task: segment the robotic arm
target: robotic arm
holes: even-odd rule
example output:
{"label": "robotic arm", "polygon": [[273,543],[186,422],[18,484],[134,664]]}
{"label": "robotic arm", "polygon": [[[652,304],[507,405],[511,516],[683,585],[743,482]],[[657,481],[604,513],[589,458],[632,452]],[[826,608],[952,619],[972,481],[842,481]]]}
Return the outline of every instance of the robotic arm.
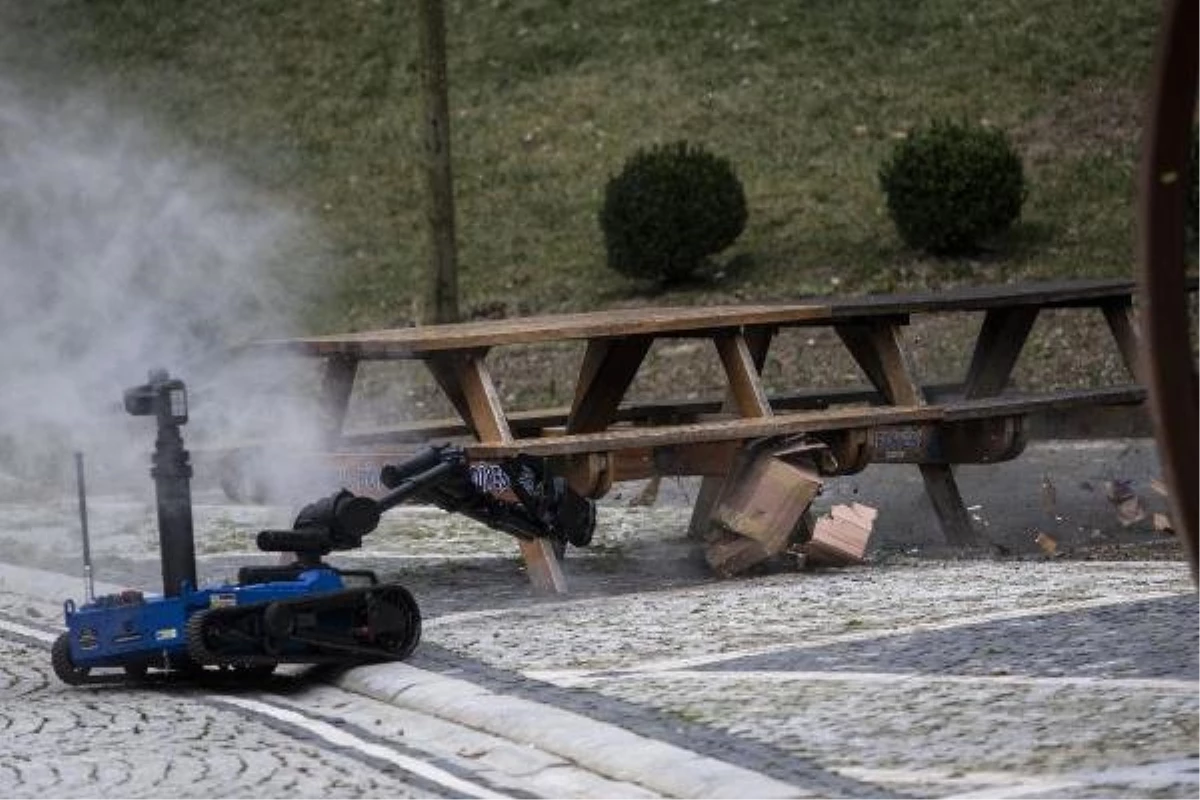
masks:
{"label": "robotic arm", "polygon": [[[463,514],[493,528],[525,539],[550,538],[584,547],[590,542],[595,522],[594,503],[572,491],[563,479],[547,475],[537,459],[519,457],[486,464],[469,465],[462,448],[442,445],[428,448],[403,464],[386,466],[381,472],[381,482],[393,492],[380,501],[385,502],[409,483],[418,484],[405,497],[437,506],[449,512]],[[448,470],[432,481],[425,478],[439,467],[426,468],[430,462],[448,466]]]}
{"label": "robotic arm", "polygon": [[380,478],[390,492],[377,501],[342,490],[302,508],[290,531],[270,530],[260,532],[256,541],[260,550],[272,552],[296,552],[301,563],[319,563],[320,556],[335,550],[360,548],[363,536],[375,530],[383,512],[408,501],[429,503],[452,513],[461,513],[492,528],[526,539],[542,537],[583,547],[590,542],[595,523],[594,502],[573,492],[562,478],[548,476],[536,459],[519,457],[492,464],[469,465],[464,449],[448,445],[428,446],[404,462],[383,467]]}

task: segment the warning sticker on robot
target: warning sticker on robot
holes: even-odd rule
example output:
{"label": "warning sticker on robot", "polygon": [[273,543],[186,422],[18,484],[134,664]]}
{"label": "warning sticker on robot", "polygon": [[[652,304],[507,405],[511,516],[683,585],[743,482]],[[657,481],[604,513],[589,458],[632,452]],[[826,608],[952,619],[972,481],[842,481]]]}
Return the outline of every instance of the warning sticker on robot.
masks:
{"label": "warning sticker on robot", "polygon": [[163,628],[165,629],[160,629],[155,632],[155,640],[158,641],[172,640],[178,637],[178,630],[174,628]]}
{"label": "warning sticker on robot", "polygon": [[210,608],[223,608],[232,607],[237,605],[237,598],[236,594],[228,593],[218,593],[210,595]]}

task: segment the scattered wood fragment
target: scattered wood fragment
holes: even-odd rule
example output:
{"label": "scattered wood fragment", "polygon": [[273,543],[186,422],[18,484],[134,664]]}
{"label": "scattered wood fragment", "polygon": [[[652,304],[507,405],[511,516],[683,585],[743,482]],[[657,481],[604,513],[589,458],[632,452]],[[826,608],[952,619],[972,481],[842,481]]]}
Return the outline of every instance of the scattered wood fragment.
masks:
{"label": "scattered wood fragment", "polygon": [[854,524],[869,531],[873,526],[874,522],[878,515],[878,511],[871,507],[854,501],[849,505],[833,505],[830,510],[830,516],[835,519]]}
{"label": "scattered wood fragment", "polygon": [[1105,492],[1108,499],[1116,509],[1118,519],[1124,527],[1128,527],[1146,518],[1147,514],[1140,498],[1132,489],[1131,481],[1125,480],[1113,480],[1105,483]]}
{"label": "scattered wood fragment", "polygon": [[827,514],[814,522],[808,508],[824,484],[812,461],[821,454],[810,445],[754,455],[739,472],[737,479],[718,503],[713,515],[713,526],[706,540],[705,557],[715,573],[724,576],[738,574],[785,551],[801,557],[806,566],[845,566],[863,563],[878,513],[876,509],[858,502],[833,505]]}
{"label": "scattered wood fragment", "polygon": [[1034,536],[1034,541],[1042,550],[1045,553],[1052,556],[1057,554],[1057,541],[1051,536],[1043,532],[1039,532]]}
{"label": "scattered wood fragment", "polygon": [[1174,534],[1174,529],[1173,524],[1168,515],[1157,512],[1153,514],[1153,526],[1156,531],[1170,534]]}
{"label": "scattered wood fragment", "polygon": [[873,508],[856,502],[849,505],[834,505],[828,514],[818,519],[814,526],[812,537],[805,547],[806,564],[822,566],[846,566],[861,563],[864,559],[878,512]]}
{"label": "scattered wood fragment", "polygon": [[722,577],[730,577],[736,575],[768,560],[772,555],[761,542],[726,531],[717,531],[711,533],[706,543],[705,552],[706,559],[715,573]]}
{"label": "scattered wood fragment", "polygon": [[1041,488],[1041,499],[1043,508],[1046,513],[1052,515],[1055,513],[1057,502],[1057,493],[1055,484],[1051,480],[1049,474],[1044,474],[1042,479]]}
{"label": "scattered wood fragment", "polygon": [[628,504],[629,507],[646,507],[653,506],[657,499],[661,484],[661,475],[656,474],[649,479],[637,495],[631,498]]}

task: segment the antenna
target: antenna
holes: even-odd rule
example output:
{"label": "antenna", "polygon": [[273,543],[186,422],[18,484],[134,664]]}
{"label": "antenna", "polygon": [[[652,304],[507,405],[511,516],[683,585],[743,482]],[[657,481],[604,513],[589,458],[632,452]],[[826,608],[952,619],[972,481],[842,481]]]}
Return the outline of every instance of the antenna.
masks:
{"label": "antenna", "polygon": [[83,550],[83,567],[85,582],[85,596],[86,602],[91,603],[95,600],[90,548],[84,472],[83,453],[78,451],[74,455],[80,521]]}

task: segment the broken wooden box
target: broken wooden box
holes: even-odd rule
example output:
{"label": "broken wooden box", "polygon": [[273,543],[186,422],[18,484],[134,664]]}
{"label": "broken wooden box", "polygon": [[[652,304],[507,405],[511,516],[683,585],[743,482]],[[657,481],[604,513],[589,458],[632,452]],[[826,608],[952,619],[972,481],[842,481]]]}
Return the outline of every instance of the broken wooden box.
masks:
{"label": "broken wooden box", "polygon": [[816,470],[802,457],[806,449],[751,455],[748,463],[739,471],[733,484],[722,496],[713,515],[713,530],[706,548],[707,563],[719,574],[733,575],[764,561],[784,550],[791,541],[812,501],[821,489],[822,481]]}

